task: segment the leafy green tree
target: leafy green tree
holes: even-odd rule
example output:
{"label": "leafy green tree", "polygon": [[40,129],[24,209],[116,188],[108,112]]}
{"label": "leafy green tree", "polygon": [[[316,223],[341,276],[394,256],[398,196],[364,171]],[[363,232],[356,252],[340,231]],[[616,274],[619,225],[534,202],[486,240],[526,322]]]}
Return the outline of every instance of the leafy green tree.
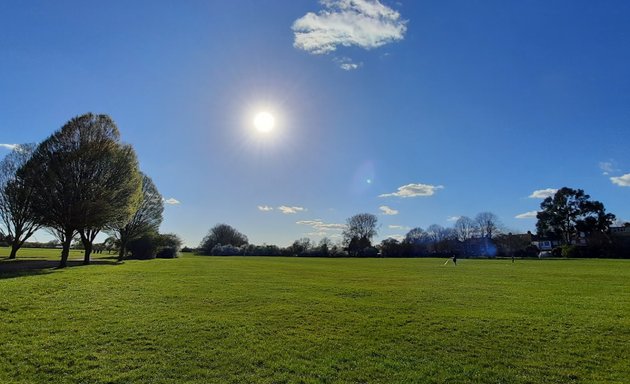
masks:
{"label": "leafy green tree", "polygon": [[159,227],[163,219],[163,215],[164,205],[162,196],[150,177],[141,172],[141,199],[139,205],[129,220],[114,222],[108,226],[108,232],[116,238],[119,246],[119,253],[118,260],[123,261],[127,251],[127,246],[130,241],[138,239],[148,234],[158,233]]}
{"label": "leafy green tree", "polygon": [[11,247],[9,259],[15,259],[18,250],[24,243],[41,225],[33,209],[33,187],[22,178],[18,176],[18,170],[27,163],[35,149],[35,144],[24,144],[18,146],[0,162],[0,216],[4,229],[0,228],[0,232]]}
{"label": "leafy green tree", "polygon": [[539,235],[548,236],[555,236],[561,238],[565,244],[570,244],[580,231],[588,233],[597,232],[605,232],[615,219],[615,215],[606,212],[603,204],[598,201],[590,200],[590,195],[586,194],[580,189],[572,189],[567,187],[563,187],[555,193],[554,197],[547,197],[541,204],[541,209],[537,214],[537,231]]}
{"label": "leafy green tree", "polygon": [[[136,157],[132,147],[120,143],[120,136],[117,126],[109,116],[88,114],[73,118],[39,145],[27,163],[18,172],[33,188],[33,208],[42,225],[55,229],[62,241],[62,251],[60,267],[66,267],[72,239],[78,232],[87,248],[91,249],[92,241],[100,229],[113,222],[125,221],[135,210],[140,198],[140,176]],[[89,252],[86,253],[85,263],[89,263]]]}

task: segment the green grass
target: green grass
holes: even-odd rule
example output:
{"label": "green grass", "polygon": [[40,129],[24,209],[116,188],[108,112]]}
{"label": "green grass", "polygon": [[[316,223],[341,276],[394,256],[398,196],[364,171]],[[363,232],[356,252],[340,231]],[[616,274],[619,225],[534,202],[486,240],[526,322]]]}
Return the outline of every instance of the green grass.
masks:
{"label": "green grass", "polygon": [[[504,260],[462,260],[457,267],[437,259],[325,259],[232,257],[203,257],[186,255],[176,260],[129,261],[123,263],[40,270],[38,274],[1,274],[10,261],[0,261],[0,383],[476,383],[629,383],[630,373],[630,262],[622,260],[536,260],[511,262]],[[25,254],[56,259],[58,251],[47,255],[37,250],[25,250]]]}

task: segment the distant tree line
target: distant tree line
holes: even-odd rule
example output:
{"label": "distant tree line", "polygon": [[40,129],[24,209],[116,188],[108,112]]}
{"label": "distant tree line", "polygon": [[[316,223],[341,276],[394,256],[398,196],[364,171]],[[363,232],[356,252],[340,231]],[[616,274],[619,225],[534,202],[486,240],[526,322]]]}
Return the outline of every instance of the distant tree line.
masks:
{"label": "distant tree line", "polygon": [[300,238],[287,247],[266,244],[260,245],[249,244],[247,236],[227,224],[219,224],[212,228],[196,250],[198,254],[222,256],[299,256],[322,257],[431,257],[444,256],[475,257],[539,257],[541,250],[537,245],[538,241],[551,239],[558,244],[551,255],[561,257],[630,257],[630,234],[627,239],[611,236],[609,230],[615,219],[615,215],[606,212],[603,203],[592,200],[584,191],[564,187],[554,195],[544,200],[538,213],[537,234],[512,232],[505,229],[498,217],[493,212],[481,212],[473,218],[463,216],[458,218],[452,228],[434,224],[425,229],[418,227],[410,229],[402,239],[387,238],[379,244],[371,243],[378,230],[378,217],[369,213],[361,213],[348,218],[340,241],[335,243],[325,236],[318,244],[307,238]]}
{"label": "distant tree line", "polygon": [[[60,267],[65,267],[73,240],[79,243],[84,251],[84,263],[89,265],[91,254],[95,251],[100,252],[105,248],[117,247],[119,260],[132,256],[145,258],[158,255],[175,257],[182,241],[174,234],[162,235],[157,232],[162,221],[163,199],[149,176],[141,173],[133,146],[121,142],[118,127],[108,115],[87,113],[72,119],[38,145],[30,144],[19,145],[0,162],[0,233],[3,241],[11,247],[9,259],[16,258],[18,251],[37,230],[46,229],[55,236],[61,249]],[[95,248],[94,240],[101,231],[110,234],[110,239]]]}

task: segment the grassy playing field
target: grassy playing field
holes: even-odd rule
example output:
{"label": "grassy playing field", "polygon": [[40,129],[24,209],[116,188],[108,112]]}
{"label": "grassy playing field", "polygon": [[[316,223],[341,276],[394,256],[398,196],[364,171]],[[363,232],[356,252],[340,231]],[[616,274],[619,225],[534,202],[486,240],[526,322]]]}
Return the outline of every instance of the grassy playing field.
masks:
{"label": "grassy playing field", "polygon": [[[176,260],[129,261],[119,265],[108,259],[100,259],[100,265],[70,267],[64,270],[9,271],[14,262],[0,261],[0,383],[374,383],[629,383],[630,375],[630,262],[605,260],[516,260],[461,260],[456,267],[439,259],[323,259],[240,257],[202,257],[186,255]],[[32,258],[56,258],[58,251],[25,250]],[[6,249],[0,249],[0,256],[7,256]]]}

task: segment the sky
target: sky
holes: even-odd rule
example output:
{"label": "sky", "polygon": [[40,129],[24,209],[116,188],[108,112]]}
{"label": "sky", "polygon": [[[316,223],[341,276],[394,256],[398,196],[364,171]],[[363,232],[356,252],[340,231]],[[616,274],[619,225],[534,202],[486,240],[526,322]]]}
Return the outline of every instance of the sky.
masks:
{"label": "sky", "polygon": [[[338,239],[347,217],[364,212],[377,214],[380,225],[377,240],[404,235],[411,227],[451,226],[456,218],[488,211],[495,213],[510,232],[535,230],[535,213],[544,197],[564,186],[583,189],[621,220],[630,220],[630,8],[628,1],[471,1],[371,0],[211,1],[0,1],[0,158],[15,144],[41,141],[73,117],[88,112],[109,114],[117,123],[124,141],[135,146],[142,170],[152,178],[167,202],[161,231],[176,233],[193,248],[216,223],[228,223],[247,235],[251,243],[287,245],[301,237]],[[269,112],[276,121],[271,132],[260,132],[252,122],[259,112]],[[48,240],[50,235],[39,232],[36,240]]]}

